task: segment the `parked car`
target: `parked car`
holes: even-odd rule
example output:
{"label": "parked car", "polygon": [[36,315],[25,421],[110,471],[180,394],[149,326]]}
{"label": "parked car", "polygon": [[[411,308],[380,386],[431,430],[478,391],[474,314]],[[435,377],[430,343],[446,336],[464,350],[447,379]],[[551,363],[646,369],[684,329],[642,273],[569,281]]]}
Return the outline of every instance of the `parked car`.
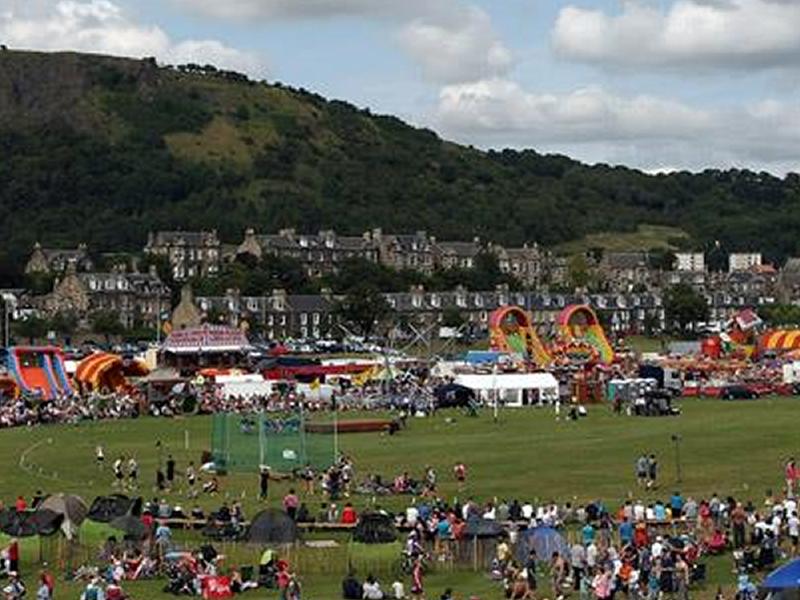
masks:
{"label": "parked car", "polygon": [[754,391],[744,385],[727,385],[721,388],[720,395],[719,397],[724,400],[754,399],[758,398],[758,394]]}

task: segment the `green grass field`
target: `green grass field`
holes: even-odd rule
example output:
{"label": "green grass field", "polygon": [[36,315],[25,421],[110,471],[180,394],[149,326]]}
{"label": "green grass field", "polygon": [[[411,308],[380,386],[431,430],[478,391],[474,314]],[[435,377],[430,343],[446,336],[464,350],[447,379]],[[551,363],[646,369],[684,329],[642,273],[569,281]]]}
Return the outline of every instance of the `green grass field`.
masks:
{"label": "green grass field", "polygon": [[688,234],[681,229],[665,226],[642,224],[633,232],[625,233],[613,232],[590,234],[578,240],[567,242],[557,246],[557,250],[566,254],[575,254],[588,251],[597,248],[602,248],[606,251],[613,252],[636,251],[645,251],[656,248],[676,250],[674,243],[678,240],[688,240]]}
{"label": "green grass field", "polygon": [[[639,493],[633,480],[633,462],[640,451],[656,452],[661,464],[660,487],[654,494],[666,497],[675,489],[696,497],[708,497],[714,492],[761,501],[766,489],[780,489],[783,460],[796,452],[796,425],[800,410],[800,400],[766,398],[752,402],[727,403],[715,400],[683,401],[683,415],[676,418],[637,418],[612,415],[606,406],[589,406],[589,417],[576,423],[555,420],[552,410],[510,409],[503,411],[495,424],[487,412],[473,419],[456,412],[445,412],[428,419],[411,419],[407,430],[394,437],[378,434],[354,434],[340,436],[342,450],[354,457],[359,478],[374,471],[389,479],[404,469],[419,477],[425,464],[432,464],[439,472],[443,494],[450,499],[458,494],[450,472],[455,461],[464,461],[470,470],[466,494],[481,500],[511,498],[583,502],[598,498],[615,507],[625,498]],[[30,497],[35,491],[76,493],[91,501],[95,495],[111,492],[111,472],[97,470],[92,453],[96,444],[103,443],[110,463],[119,453],[134,453],[140,462],[144,495],[149,495],[158,458],[157,440],[178,459],[180,473],[188,460],[198,462],[201,451],[208,448],[211,420],[205,417],[170,420],[148,419],[0,431],[0,486],[3,501],[10,502],[19,493]],[[431,576],[432,589],[438,594],[445,585],[452,585],[462,592],[479,592],[482,598],[500,597],[497,588],[481,573],[442,573]],[[234,474],[223,479],[223,498],[241,499],[249,516],[258,510],[256,474]],[[338,598],[339,574],[306,577],[306,598]],[[158,598],[161,584],[147,583],[130,588],[138,598]],[[681,435],[682,482],[677,484],[675,448],[671,435]],[[732,581],[728,563],[712,570],[712,581],[719,584]],[[290,484],[281,482],[272,486],[269,505],[277,505]],[[388,498],[379,501],[389,508],[402,509],[409,498]],[[259,549],[237,549],[237,560],[255,560]],[[372,497],[354,497],[354,503],[361,509],[373,503]],[[200,499],[205,509],[218,506],[222,497]],[[304,498],[315,515],[322,498]],[[169,500],[191,507],[179,490]],[[364,551],[364,564],[369,565],[370,550]]]}

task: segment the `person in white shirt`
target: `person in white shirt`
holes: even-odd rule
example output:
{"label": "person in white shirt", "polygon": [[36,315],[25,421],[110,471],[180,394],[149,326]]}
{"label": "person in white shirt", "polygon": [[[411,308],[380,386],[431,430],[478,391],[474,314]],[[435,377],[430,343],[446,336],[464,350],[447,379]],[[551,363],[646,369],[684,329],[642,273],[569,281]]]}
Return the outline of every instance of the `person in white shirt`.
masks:
{"label": "person in white shirt", "polygon": [[406,509],[406,521],[409,526],[414,527],[417,523],[419,515],[419,511],[416,507],[412,505]]}
{"label": "person in white shirt", "polygon": [[521,511],[522,515],[525,520],[529,520],[533,517],[534,511],[534,507],[530,502],[526,502],[522,507]]}
{"label": "person in white shirt", "polygon": [[795,499],[791,498],[787,498],[783,503],[785,512],[786,515],[790,515],[795,512],[796,512],[797,508],[797,503]]}
{"label": "person in white shirt", "polygon": [[363,592],[362,597],[365,600],[383,600],[384,596],[379,583],[372,575],[369,575],[363,584],[362,588]]}
{"label": "person in white shirt", "polygon": [[406,596],[405,595],[405,589],[403,583],[399,581],[395,580],[392,584],[392,598],[395,600],[405,600]]}
{"label": "person in white shirt", "polygon": [[797,555],[798,545],[800,542],[800,519],[799,519],[796,511],[793,511],[787,521],[787,529],[792,545],[792,554],[793,556]]}
{"label": "person in white shirt", "polygon": [[597,564],[598,553],[598,549],[593,540],[586,548],[585,560],[586,562],[587,570],[589,573],[593,572]]}
{"label": "person in white shirt", "polygon": [[782,520],[780,514],[777,513],[772,517],[771,528],[774,536],[777,543],[780,543],[780,537],[782,533]]}
{"label": "person in white shirt", "polygon": [[633,512],[635,521],[641,521],[645,519],[645,513],[646,515],[645,507],[641,501],[637,501],[633,508]]}
{"label": "person in white shirt", "polygon": [[651,555],[653,559],[658,559],[663,555],[664,549],[663,538],[659,535],[654,542],[651,547]]}

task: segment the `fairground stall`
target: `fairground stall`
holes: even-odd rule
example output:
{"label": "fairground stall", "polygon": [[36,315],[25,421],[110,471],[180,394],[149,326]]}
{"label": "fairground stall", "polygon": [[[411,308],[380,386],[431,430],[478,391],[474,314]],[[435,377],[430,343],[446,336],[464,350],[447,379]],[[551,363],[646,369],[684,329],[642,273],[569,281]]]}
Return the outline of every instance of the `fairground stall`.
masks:
{"label": "fairground stall", "polygon": [[159,365],[174,367],[183,374],[194,375],[197,371],[207,368],[227,368],[246,367],[248,353],[252,348],[244,332],[240,329],[224,326],[205,324],[199,327],[173,331],[166,339],[160,350]]}

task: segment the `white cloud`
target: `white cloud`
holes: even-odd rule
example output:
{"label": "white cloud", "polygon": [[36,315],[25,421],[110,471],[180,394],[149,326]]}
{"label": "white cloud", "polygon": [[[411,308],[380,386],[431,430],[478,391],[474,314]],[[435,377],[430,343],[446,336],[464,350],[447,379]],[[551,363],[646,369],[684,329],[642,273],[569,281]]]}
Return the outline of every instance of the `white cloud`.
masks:
{"label": "white cloud", "polygon": [[402,28],[398,35],[402,47],[421,67],[425,76],[432,80],[447,83],[474,81],[505,74],[512,64],[511,52],[498,38],[492,26],[490,17],[483,11],[475,7],[470,7],[455,19],[445,23],[422,18],[416,19]]}
{"label": "white cloud", "polygon": [[641,0],[627,0],[620,13],[612,16],[600,10],[586,9],[570,5],[560,11],[552,35],[553,46],[559,54],[569,59],[609,66],[671,66],[700,68],[754,69],[800,65],[800,2],[793,0],[676,0],[664,11],[652,3]]}
{"label": "white cloud", "polygon": [[431,120],[444,134],[457,140],[487,147],[505,146],[532,147],[545,151],[557,151],[591,162],[617,162],[652,170],[671,168],[702,169],[710,166],[760,168],[779,173],[800,168],[800,109],[795,104],[769,100],[745,108],[731,109],[711,109],[695,108],[673,100],[644,95],[627,98],[617,95],[598,87],[589,87],[565,94],[536,93],[525,90],[512,81],[493,79],[470,84],[446,86],[440,94],[438,108]]}
{"label": "white cloud", "polygon": [[658,138],[679,138],[698,134],[710,127],[712,119],[706,112],[689,108],[679,103],[648,96],[625,98],[611,94],[598,87],[587,87],[565,95],[529,93],[514,82],[502,79],[492,79],[469,84],[446,86],[440,93],[438,115],[445,128],[461,131],[486,132],[492,134],[521,134],[537,141],[590,141],[615,139]]}
{"label": "white cloud", "polygon": [[129,19],[118,5],[108,0],[60,0],[0,15],[0,41],[11,47],[42,50],[72,50],[133,57],[154,56],[161,61],[170,63],[197,62],[210,62],[222,67],[258,74],[263,73],[263,66],[255,56],[227,46],[216,40],[191,40],[175,41],[158,26],[139,24]]}
{"label": "white cloud", "polygon": [[396,38],[404,51],[418,65],[427,79],[443,83],[472,81],[505,74],[512,64],[512,54],[499,38],[487,13],[476,6],[460,0],[188,0],[172,0],[189,10],[227,19],[272,22],[283,19],[328,19],[334,17],[362,18],[385,22],[396,28]]}
{"label": "white cloud", "polygon": [[279,19],[309,19],[344,16],[379,17],[391,17],[409,18],[422,12],[429,14],[433,12],[442,14],[454,4],[454,0],[223,0],[172,0],[190,9],[221,18],[270,20]]}

